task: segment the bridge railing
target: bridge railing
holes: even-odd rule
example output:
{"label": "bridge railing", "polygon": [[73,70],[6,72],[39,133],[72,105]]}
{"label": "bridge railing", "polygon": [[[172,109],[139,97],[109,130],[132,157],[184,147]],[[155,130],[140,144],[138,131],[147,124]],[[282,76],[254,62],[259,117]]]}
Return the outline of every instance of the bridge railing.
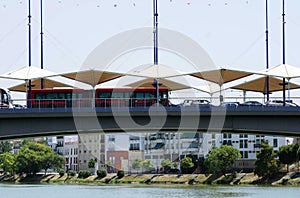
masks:
{"label": "bridge railing", "polygon": [[[99,107],[107,108],[130,107],[148,107],[152,105],[156,104],[156,99],[150,98],[152,99],[127,98],[113,98],[115,99],[107,98],[98,98],[94,99],[90,98],[83,99],[40,99],[36,100],[16,99],[12,100],[14,104],[20,104],[14,107],[19,109],[24,108],[39,108],[37,109],[50,108],[52,109],[57,108],[76,108]],[[204,100],[209,102],[209,105],[220,106],[220,98],[218,97],[172,97],[168,99],[161,99],[160,103],[165,106],[177,106],[175,105],[184,106],[183,103],[186,100],[198,100],[196,101]],[[222,101],[227,103],[234,102],[241,104],[248,101],[255,101],[261,103],[263,107],[267,104],[264,97],[225,97]],[[300,106],[300,97],[293,97],[285,101],[292,102],[296,105]],[[282,97],[270,97],[270,101],[282,101]],[[284,106],[279,102],[269,105],[272,106]],[[194,103],[197,105],[203,105],[207,103]]]}

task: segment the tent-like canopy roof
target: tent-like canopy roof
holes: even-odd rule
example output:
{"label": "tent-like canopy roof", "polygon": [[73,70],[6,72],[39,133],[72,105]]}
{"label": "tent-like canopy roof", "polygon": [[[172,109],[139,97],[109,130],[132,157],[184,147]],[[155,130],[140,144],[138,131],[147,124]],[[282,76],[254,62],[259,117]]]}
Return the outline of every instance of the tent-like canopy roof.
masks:
{"label": "tent-like canopy roof", "polygon": [[[267,77],[263,77],[247,82],[231,87],[229,88],[234,89],[236,89],[250,91],[259,92],[265,94],[267,93],[266,85],[266,81]],[[282,81],[282,80],[277,78],[271,77],[269,77],[269,91],[272,92],[279,91],[283,90]],[[290,89],[296,89],[300,88],[300,86],[296,84],[292,83],[289,84]]]}
{"label": "tent-like canopy roof", "polygon": [[26,66],[11,72],[5,73],[7,74],[0,75],[0,78],[14,79],[17,80],[31,80],[43,78],[52,76],[56,76],[59,75],[53,72],[42,69],[38,68],[40,67],[30,66]]}
{"label": "tent-like canopy roof", "polygon": [[244,71],[228,69],[220,68],[222,69],[211,70],[200,72],[190,73],[189,75],[208,81],[216,83],[221,86],[222,85],[229,82],[245,77],[252,75],[254,73]]}
{"label": "tent-like canopy roof", "polygon": [[185,75],[182,72],[178,71],[177,70],[170,67],[159,64],[150,64],[148,65],[143,65],[137,68],[132,71],[128,72],[128,74],[126,75],[133,76],[143,77],[157,79],[167,78],[172,77]]}
{"label": "tent-like canopy roof", "polygon": [[256,73],[259,74],[271,76],[285,78],[289,79],[294,78],[300,77],[300,68],[286,64],[282,64],[277,66],[258,72]]}
{"label": "tent-like canopy roof", "polygon": [[[190,86],[165,79],[160,79],[159,82],[159,87],[162,88],[167,88],[172,91],[184,89],[191,88]],[[135,87],[155,87],[154,84],[154,80],[150,78],[146,79],[140,80],[139,81],[132,83],[131,83],[126,86]]]}
{"label": "tent-like canopy roof", "polygon": [[124,74],[113,72],[100,70],[94,69],[87,69],[89,70],[85,70],[67,73],[61,74],[61,76],[74,80],[88,84],[94,87],[99,84],[124,76]]}
{"label": "tent-like canopy roof", "polygon": [[[47,79],[43,79],[44,81],[44,88],[62,87],[69,87],[71,86],[54,80]],[[26,83],[24,83],[8,88],[10,91],[25,92],[26,92]],[[41,89],[41,83],[40,79],[36,79],[31,82],[32,89]]]}

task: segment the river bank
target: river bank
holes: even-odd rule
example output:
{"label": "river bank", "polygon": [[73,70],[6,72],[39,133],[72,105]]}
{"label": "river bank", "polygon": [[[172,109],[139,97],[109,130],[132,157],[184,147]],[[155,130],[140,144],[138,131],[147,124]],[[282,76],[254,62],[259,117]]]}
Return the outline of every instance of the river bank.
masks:
{"label": "river bank", "polygon": [[118,178],[116,174],[109,174],[103,178],[98,178],[95,174],[89,177],[84,179],[78,177],[78,175],[74,176],[69,176],[66,174],[62,176],[58,174],[42,174],[34,176],[10,176],[0,175],[0,182],[19,183],[31,183],[54,184],[87,184],[94,185],[117,184],[171,184],[194,185],[212,184],[249,185],[291,185],[300,186],[300,174],[295,174],[298,172],[290,172],[288,173],[279,173],[275,178],[268,180],[263,180],[252,173],[239,173],[235,175],[229,175],[226,177],[219,175],[189,174],[128,174],[121,178]]}

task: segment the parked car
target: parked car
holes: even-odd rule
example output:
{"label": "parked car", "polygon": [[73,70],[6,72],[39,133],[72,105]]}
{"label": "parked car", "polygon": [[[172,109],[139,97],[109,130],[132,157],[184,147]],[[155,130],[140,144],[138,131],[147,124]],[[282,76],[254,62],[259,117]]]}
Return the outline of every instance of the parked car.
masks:
{"label": "parked car", "polygon": [[[283,101],[281,100],[270,100],[272,101],[267,101],[266,104],[268,106],[283,106]],[[286,100],[285,105],[286,106],[299,107],[299,105],[298,105],[291,100]]]}
{"label": "parked car", "polygon": [[223,102],[222,101],[221,106],[232,107],[236,107],[240,105],[240,103],[238,102]]}
{"label": "parked car", "polygon": [[189,106],[204,105],[210,105],[210,102],[208,100],[200,99],[195,99],[191,100],[187,99],[188,100],[184,100],[184,103],[183,101],[182,106]]}
{"label": "parked car", "polygon": [[25,109],[26,107],[26,105],[17,104],[13,104],[13,108],[16,109]]}
{"label": "parked car", "polygon": [[240,104],[240,106],[263,106],[263,104],[257,101],[247,101],[245,102]]}

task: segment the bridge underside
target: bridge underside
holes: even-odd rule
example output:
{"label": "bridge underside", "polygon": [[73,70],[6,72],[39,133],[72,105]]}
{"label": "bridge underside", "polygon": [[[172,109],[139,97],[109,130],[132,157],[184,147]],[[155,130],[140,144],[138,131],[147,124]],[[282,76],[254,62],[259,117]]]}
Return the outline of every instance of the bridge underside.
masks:
{"label": "bridge underside", "polygon": [[93,111],[87,110],[73,111],[64,109],[52,111],[28,110],[17,111],[19,110],[0,112],[0,139],[9,139],[29,137],[47,136],[68,135],[84,133],[121,133],[128,132],[132,133],[151,132],[212,132],[238,133],[279,136],[285,136],[298,137],[300,129],[300,112],[296,111],[280,111],[276,110],[260,111],[250,110],[252,111],[240,111],[227,109],[220,109],[217,111],[200,111],[188,110],[184,111],[174,110],[160,111],[160,110],[148,112],[147,110],[135,111],[131,112],[123,111],[113,112],[109,110],[103,111]]}

